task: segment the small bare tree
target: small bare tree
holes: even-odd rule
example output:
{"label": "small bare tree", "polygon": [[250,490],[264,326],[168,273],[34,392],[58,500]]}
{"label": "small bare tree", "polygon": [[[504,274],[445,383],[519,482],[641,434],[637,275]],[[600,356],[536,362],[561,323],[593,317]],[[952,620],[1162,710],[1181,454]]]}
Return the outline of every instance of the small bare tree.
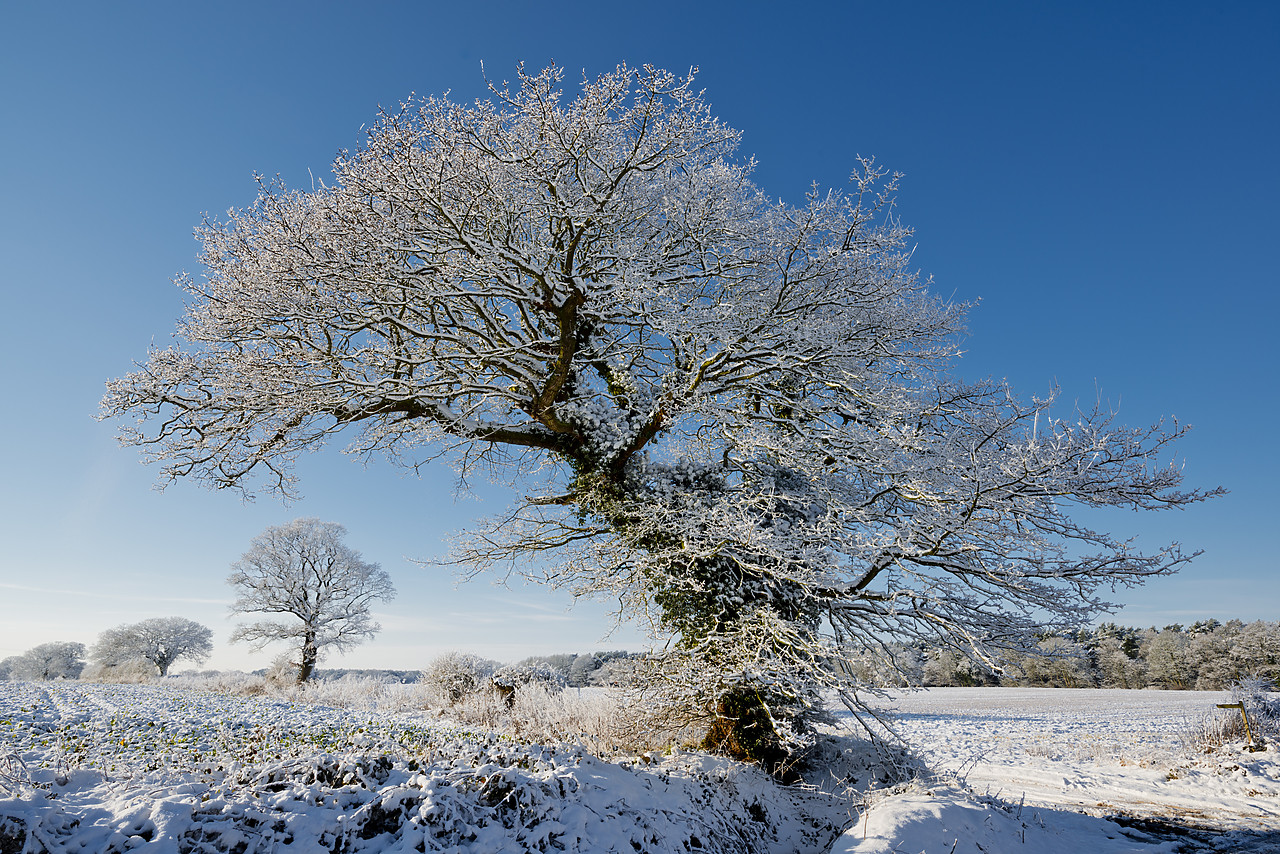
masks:
{"label": "small bare tree", "polygon": [[167,676],[169,667],[179,658],[186,658],[199,663],[207,659],[212,649],[212,633],[210,629],[194,621],[179,617],[150,618],[131,625],[121,625],[103,632],[91,651],[92,660],[105,667],[114,667],[132,661],[148,661],[158,669],[160,676]]}
{"label": "small bare tree", "polygon": [[388,574],[375,564],[362,561],[360,553],[341,543],[346,531],[342,525],[303,517],[285,525],[270,527],[252,541],[250,548],[234,566],[228,581],[239,595],[232,607],[232,613],[282,615],[282,620],[266,619],[236,627],[231,642],[248,641],[256,650],[273,641],[297,643],[299,652],[297,680],[300,685],[310,679],[323,648],[345,649],[373,636],[381,627],[370,619],[370,607],[375,600],[390,600],[396,594]]}

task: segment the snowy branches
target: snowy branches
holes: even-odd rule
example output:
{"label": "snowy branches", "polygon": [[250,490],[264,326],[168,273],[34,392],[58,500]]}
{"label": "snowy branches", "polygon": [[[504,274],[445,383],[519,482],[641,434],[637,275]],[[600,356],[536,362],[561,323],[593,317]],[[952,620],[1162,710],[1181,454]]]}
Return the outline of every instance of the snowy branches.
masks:
{"label": "snowy branches", "polygon": [[[510,514],[461,541],[455,560],[470,567],[519,566],[530,551],[554,550],[564,558],[548,581],[618,597],[632,612],[647,612],[707,686],[703,702],[722,715],[725,685],[740,685],[766,707],[809,708],[821,672],[839,675],[843,658],[896,637],[942,638],[991,664],[1042,625],[1075,625],[1105,607],[1099,590],[1172,571],[1190,557],[1174,546],[1148,553],[1072,520],[1071,507],[1178,508],[1213,494],[1180,490],[1180,470],[1160,461],[1184,428],[1126,429],[1099,410],[1054,418],[1051,399],[1023,403],[1001,384],[962,384],[947,376],[962,331],[963,307],[939,302],[908,267],[907,230],[891,215],[897,177],[861,160],[850,193],[812,191],[798,207],[771,200],[750,181],[751,163],[734,159],[738,134],[714,118],[689,79],[654,69],[618,68],[564,97],[558,68],[519,76],[518,87],[493,85],[490,100],[465,107],[432,97],[383,115],[362,149],[337,158],[333,185],[305,193],[266,185],[254,206],[200,228],[206,279],[181,281],[194,300],[179,332],[186,346],[154,351],[138,371],[109,383],[103,414],[138,418],[122,437],[161,465],[164,479],[191,476],[214,486],[294,492],[293,460],[342,433],[356,454],[384,454],[415,466],[447,455],[465,476],[479,465],[528,482],[534,495]],[[743,677],[748,648],[790,677]]]}
{"label": "snowy branches", "polygon": [[279,615],[284,619],[264,619],[238,626],[231,636],[232,642],[245,641],[258,648],[275,641],[291,642],[299,646],[298,683],[306,682],[312,673],[323,648],[346,649],[373,635],[381,628],[370,617],[372,603],[393,598],[395,594],[389,575],[377,565],[362,561],[360,554],[341,542],[346,530],[336,523],[322,523],[315,519],[299,519],[286,525],[270,527],[252,541],[250,548],[234,566],[228,581],[239,594],[232,608],[233,613]]}
{"label": "snowy branches", "polygon": [[135,624],[119,626],[102,632],[90,655],[96,663],[105,667],[118,666],[133,661],[145,661],[156,667],[160,676],[166,676],[170,667],[179,657],[198,662],[204,661],[212,651],[212,633],[210,629],[189,619],[177,617],[147,619]]}

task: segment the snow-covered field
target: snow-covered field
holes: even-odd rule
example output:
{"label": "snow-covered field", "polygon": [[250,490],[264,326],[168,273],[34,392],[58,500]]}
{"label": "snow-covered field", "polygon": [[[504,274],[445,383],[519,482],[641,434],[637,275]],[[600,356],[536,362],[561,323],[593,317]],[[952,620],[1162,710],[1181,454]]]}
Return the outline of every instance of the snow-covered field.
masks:
{"label": "snow-covered field", "polygon": [[345,709],[150,685],[0,683],[0,852],[190,851],[203,852],[491,851],[667,852],[722,851],[995,854],[1070,852],[1280,851],[1280,757],[1275,748],[1250,754],[1231,744],[1207,754],[1191,751],[1184,736],[1224,695],[1186,692],[1025,689],[934,689],[895,698],[901,732],[917,746],[937,773],[896,788],[875,788],[877,775],[852,753],[842,759],[841,777],[860,781],[853,791],[782,789],[751,769],[690,753],[609,764],[573,747],[528,745],[442,723],[434,716],[364,707]]}
{"label": "snow-covered field", "polygon": [[[1227,693],[1186,691],[1005,688],[938,688],[896,695],[882,707],[895,711],[898,729],[938,776],[938,785],[917,787],[873,806],[843,838],[841,851],[947,854],[956,839],[955,852],[1106,852],[1171,850],[1280,851],[1280,754],[1273,744],[1265,752],[1247,753],[1241,744],[1225,745],[1207,754],[1188,741],[1205,715],[1217,713],[1216,704],[1231,700]],[[1139,844],[1143,828],[1164,844]],[[1099,819],[1118,816],[1123,825]],[[1191,832],[1178,841],[1180,826]],[[1004,809],[980,796],[993,796]]]}
{"label": "snow-covered field", "polygon": [[783,790],[755,769],[693,753],[606,763],[575,747],[530,745],[441,723],[434,715],[327,707],[150,685],[0,682],[0,726],[7,760],[0,756],[0,781],[8,790],[0,805],[0,851],[65,852],[181,851],[250,854],[254,852],[525,851],[625,852],[746,851],[822,851],[847,820],[847,805],[803,790]]}

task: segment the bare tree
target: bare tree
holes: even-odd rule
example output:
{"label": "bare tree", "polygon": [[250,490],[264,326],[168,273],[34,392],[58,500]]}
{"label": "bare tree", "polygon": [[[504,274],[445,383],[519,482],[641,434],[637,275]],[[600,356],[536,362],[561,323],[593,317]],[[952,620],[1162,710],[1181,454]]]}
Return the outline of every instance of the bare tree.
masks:
{"label": "bare tree", "polygon": [[388,574],[376,564],[363,562],[360,553],[341,543],[346,533],[344,526],[303,517],[285,525],[270,527],[253,540],[249,549],[234,566],[228,581],[239,594],[232,608],[232,613],[282,615],[284,620],[267,619],[238,626],[231,636],[232,642],[247,641],[257,649],[277,640],[298,644],[297,680],[300,685],[310,678],[324,648],[345,649],[375,635],[381,627],[370,619],[372,602],[394,598],[395,592]]}
{"label": "bare tree", "polygon": [[163,467],[163,478],[192,477],[218,487],[248,488],[256,476],[288,496],[296,457],[345,432],[356,455],[384,454],[414,466],[448,455],[464,476],[483,466],[525,483],[529,498],[458,543],[455,560],[472,568],[522,566],[528,553],[557,550],[562,562],[543,579],[650,614],[667,644],[649,674],[663,699],[706,724],[707,746],[782,769],[809,737],[826,687],[857,709],[860,684],[842,662],[897,641],[943,644],[992,669],[1006,652],[1035,646],[1038,631],[1073,628],[1108,607],[1097,591],[1171,572],[1191,557],[1174,545],[1148,552],[1071,519],[1071,506],[1152,509],[1185,506],[1213,493],[1180,490],[1181,470],[1166,457],[1182,426],[1124,429],[1098,408],[1060,416],[1051,398],[1022,401],[1001,384],[964,384],[947,375],[962,340],[964,307],[939,302],[909,268],[909,232],[891,215],[897,177],[860,160],[850,193],[811,191],[799,207],[773,200],[750,182],[752,163],[735,158],[739,134],[714,118],[689,79],[646,67],[606,73],[566,100],[558,68],[492,87],[492,100],[465,107],[432,97],[382,116],[363,149],[337,158],[334,185],[303,193],[265,185],[254,207],[201,227],[206,280],[180,280],[194,299],[179,332],[189,345],[155,351],[138,371],[109,383],[103,414],[138,418],[121,436]]}
{"label": "bare tree", "polygon": [[182,617],[149,618],[135,624],[118,626],[101,633],[90,654],[93,660],[102,666],[113,667],[132,661],[147,661],[156,667],[160,676],[166,676],[171,665],[180,657],[202,663],[212,652],[212,630],[196,622]]}

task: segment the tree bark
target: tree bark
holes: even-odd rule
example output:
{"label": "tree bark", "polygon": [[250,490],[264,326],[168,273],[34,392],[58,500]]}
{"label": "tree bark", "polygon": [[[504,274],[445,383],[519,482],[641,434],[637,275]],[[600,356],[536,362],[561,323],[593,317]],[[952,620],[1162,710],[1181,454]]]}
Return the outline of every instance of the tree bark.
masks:
{"label": "tree bark", "polygon": [[309,680],[314,671],[318,657],[318,648],[316,644],[316,636],[314,631],[309,631],[305,634],[301,654],[301,658],[297,683],[301,685]]}

